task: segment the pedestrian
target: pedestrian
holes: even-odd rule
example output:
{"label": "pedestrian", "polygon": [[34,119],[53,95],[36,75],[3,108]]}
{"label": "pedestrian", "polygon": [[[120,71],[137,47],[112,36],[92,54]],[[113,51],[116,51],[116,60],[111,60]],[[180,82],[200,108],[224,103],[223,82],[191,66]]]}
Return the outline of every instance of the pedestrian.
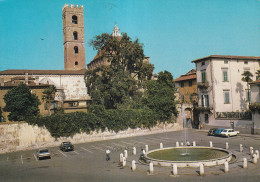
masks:
{"label": "pedestrian", "polygon": [[141,153],[142,152],[139,157],[140,160],[143,160],[144,159],[145,151],[144,149],[141,149]]}
{"label": "pedestrian", "polygon": [[190,146],[190,143],[187,139],[186,142],[186,146]]}
{"label": "pedestrian", "polygon": [[106,161],[110,160],[110,150],[108,149],[106,149]]}

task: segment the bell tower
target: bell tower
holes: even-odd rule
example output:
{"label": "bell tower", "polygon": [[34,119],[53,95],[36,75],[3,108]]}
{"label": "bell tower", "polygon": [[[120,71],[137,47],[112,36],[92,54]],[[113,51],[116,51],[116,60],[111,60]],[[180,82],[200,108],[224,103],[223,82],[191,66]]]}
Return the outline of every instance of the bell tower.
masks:
{"label": "bell tower", "polygon": [[86,68],[85,63],[85,51],[84,30],[84,19],[83,8],[82,4],[80,7],[77,5],[71,5],[65,4],[63,7],[62,11],[63,23],[63,34],[64,56],[64,69],[67,70],[79,70],[84,69]]}

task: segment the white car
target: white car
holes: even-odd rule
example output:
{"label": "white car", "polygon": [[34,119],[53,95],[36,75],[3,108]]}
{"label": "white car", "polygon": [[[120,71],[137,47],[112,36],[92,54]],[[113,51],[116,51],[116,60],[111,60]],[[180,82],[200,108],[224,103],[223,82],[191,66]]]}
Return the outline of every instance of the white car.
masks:
{"label": "white car", "polygon": [[239,131],[235,131],[232,129],[225,129],[219,134],[222,136],[228,137],[233,136],[237,136],[239,133]]}
{"label": "white car", "polygon": [[48,149],[39,149],[37,153],[37,156],[38,160],[45,158],[51,158],[51,154],[49,153]]}

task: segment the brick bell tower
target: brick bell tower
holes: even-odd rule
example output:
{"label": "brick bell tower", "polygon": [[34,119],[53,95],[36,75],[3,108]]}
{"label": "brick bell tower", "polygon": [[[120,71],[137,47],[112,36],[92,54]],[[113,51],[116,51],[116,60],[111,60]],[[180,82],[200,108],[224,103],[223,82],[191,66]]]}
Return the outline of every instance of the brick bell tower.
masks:
{"label": "brick bell tower", "polygon": [[80,7],[77,5],[71,5],[65,4],[63,7],[62,11],[63,21],[63,34],[64,56],[64,69],[67,70],[79,70],[84,69],[86,68],[85,61],[85,51],[84,30],[84,19],[83,8],[82,4]]}

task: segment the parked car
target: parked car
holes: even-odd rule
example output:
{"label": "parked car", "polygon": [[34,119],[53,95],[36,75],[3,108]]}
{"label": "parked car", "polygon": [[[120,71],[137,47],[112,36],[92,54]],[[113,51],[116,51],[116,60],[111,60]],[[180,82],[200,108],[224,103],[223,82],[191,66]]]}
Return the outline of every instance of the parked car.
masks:
{"label": "parked car", "polygon": [[218,128],[214,131],[214,135],[217,136],[221,136],[221,132],[225,129],[223,128]]}
{"label": "parked car", "polygon": [[38,160],[45,158],[51,158],[51,155],[49,151],[47,150],[49,149],[39,149],[37,152],[37,156]]}
{"label": "parked car", "polygon": [[60,146],[60,150],[65,151],[73,151],[74,149],[74,147],[71,142],[62,142]]}
{"label": "parked car", "polygon": [[232,129],[226,129],[221,132],[221,136],[229,137],[232,136],[237,136],[239,133],[239,131],[235,131]]}
{"label": "parked car", "polygon": [[210,136],[213,136],[215,131],[217,128],[211,128],[208,132],[209,137]]}

